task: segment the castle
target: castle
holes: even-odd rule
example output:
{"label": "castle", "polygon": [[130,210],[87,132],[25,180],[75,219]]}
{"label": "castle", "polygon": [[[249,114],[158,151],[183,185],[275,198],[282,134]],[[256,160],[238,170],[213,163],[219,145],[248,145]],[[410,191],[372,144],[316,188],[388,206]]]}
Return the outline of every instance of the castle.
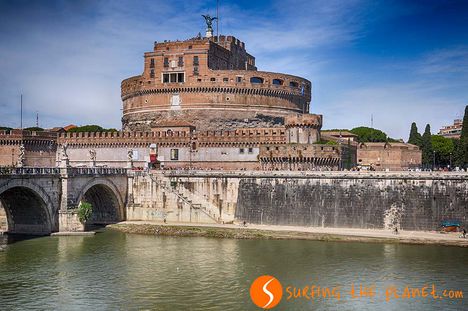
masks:
{"label": "castle", "polygon": [[[7,146],[1,165],[50,166],[93,166],[180,169],[213,169],[232,170],[241,169],[264,170],[336,170],[356,165],[357,144],[339,136],[321,137],[322,115],[309,114],[312,88],[311,82],[306,79],[288,74],[258,71],[253,56],[248,53],[243,42],[232,36],[215,36],[207,29],[206,37],[199,36],[183,41],[154,42],[153,51],[144,54],[143,74],[123,80],[121,86],[121,96],[123,104],[122,132],[76,133],[57,133],[55,140],[44,133],[15,132],[17,142],[22,142],[19,136],[27,136],[30,141],[45,141],[48,143],[34,143],[34,153],[30,147],[23,146],[23,157],[16,162],[18,150],[11,152]],[[29,156],[38,152],[48,156],[47,160],[36,161]],[[0,143],[15,140],[8,138],[12,133],[0,132]],[[42,145],[44,150],[35,150]],[[37,136],[48,136],[41,140]]]}

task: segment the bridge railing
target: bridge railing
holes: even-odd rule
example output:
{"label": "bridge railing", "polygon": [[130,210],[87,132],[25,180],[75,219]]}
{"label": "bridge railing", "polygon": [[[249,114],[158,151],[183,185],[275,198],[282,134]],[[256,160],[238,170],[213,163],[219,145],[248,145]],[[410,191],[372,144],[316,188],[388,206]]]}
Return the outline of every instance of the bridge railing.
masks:
{"label": "bridge railing", "polygon": [[67,168],[67,173],[71,175],[123,175],[127,174],[127,169],[125,168],[100,167],[74,167],[72,168]]}
{"label": "bridge railing", "polygon": [[51,167],[24,167],[20,168],[10,167],[0,167],[0,175],[59,175],[65,173],[68,175],[123,175],[127,174],[127,169],[125,168],[94,167],[71,167],[65,168]]}
{"label": "bridge railing", "polygon": [[23,167],[19,168],[11,167],[0,167],[0,175],[56,175],[60,174],[60,168],[36,167]]}

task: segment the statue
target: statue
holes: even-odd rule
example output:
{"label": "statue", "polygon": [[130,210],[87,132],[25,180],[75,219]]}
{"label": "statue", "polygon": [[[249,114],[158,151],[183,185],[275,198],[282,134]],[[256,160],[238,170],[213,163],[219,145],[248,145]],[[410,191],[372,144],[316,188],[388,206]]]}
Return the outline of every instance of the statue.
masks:
{"label": "statue", "polygon": [[133,149],[129,149],[127,153],[127,168],[132,169],[133,167]]}
{"label": "statue", "polygon": [[25,149],[24,144],[21,144],[19,148],[19,153],[18,158],[17,167],[22,167],[24,166],[25,154]]}
{"label": "statue", "polygon": [[96,160],[96,151],[94,149],[90,149],[89,152],[90,158],[92,162],[92,165],[95,166]]}
{"label": "statue", "polygon": [[62,151],[62,159],[68,159],[67,149],[68,147],[68,143],[66,142],[61,145]]}
{"label": "statue", "polygon": [[92,161],[96,161],[96,151],[94,149],[90,149],[89,152],[90,158]]}
{"label": "statue", "polygon": [[60,167],[65,168],[69,166],[69,158],[67,153],[68,143],[66,142],[61,145],[61,152]]}
{"label": "statue", "polygon": [[204,17],[207,27],[207,34],[208,32],[212,33],[213,31],[212,24],[213,20],[219,19],[216,17],[212,17],[208,14],[206,15],[202,15],[202,17]]}

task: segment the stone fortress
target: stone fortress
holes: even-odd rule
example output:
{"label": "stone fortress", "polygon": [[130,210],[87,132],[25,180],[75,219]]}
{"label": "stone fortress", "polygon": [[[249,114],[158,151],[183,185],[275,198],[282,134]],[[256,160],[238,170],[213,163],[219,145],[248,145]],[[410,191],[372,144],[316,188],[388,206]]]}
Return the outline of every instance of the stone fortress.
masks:
{"label": "stone fortress", "polygon": [[[209,26],[205,38],[200,35],[184,41],[167,41],[154,43],[153,51],[144,54],[143,74],[122,80],[121,95],[123,105],[122,132],[75,133],[62,131],[57,133],[19,131],[0,132],[1,166],[20,166],[125,167],[176,169],[269,170],[337,170],[352,167],[359,163],[373,163],[381,169],[401,170],[420,165],[421,157],[419,149],[407,144],[359,145],[351,135],[347,137],[340,132],[321,135],[322,115],[310,114],[311,82],[306,79],[288,74],[258,71],[253,56],[248,53],[244,43],[232,36],[214,36]],[[67,162],[62,161],[62,146],[67,145]],[[22,159],[17,161],[22,145]]]}
{"label": "stone fortress", "polygon": [[[214,36],[208,31],[205,37],[200,36],[184,41],[155,43],[153,52],[145,53],[143,74],[122,81],[122,97],[123,105],[122,132],[67,132],[65,128],[47,132],[34,132],[20,130],[0,131],[0,167],[0,183],[0,214],[5,207],[9,232],[47,234],[51,232],[83,230],[85,226],[77,220],[76,209],[83,200],[92,203],[93,215],[90,224],[106,224],[123,220],[148,221],[230,223],[236,221],[262,224],[360,228],[402,228],[410,230],[433,230],[441,220],[457,219],[466,225],[467,175],[431,174],[424,172],[320,172],[348,168],[358,164],[373,164],[379,170],[400,170],[421,165],[421,151],[413,145],[401,143],[358,143],[354,134],[343,131],[321,131],[323,116],[309,113],[312,86],[308,80],[290,75],[257,71],[254,57],[247,53],[244,44],[234,37]],[[5,213],[0,215],[0,232],[5,225]],[[157,169],[146,173],[142,168]]]}

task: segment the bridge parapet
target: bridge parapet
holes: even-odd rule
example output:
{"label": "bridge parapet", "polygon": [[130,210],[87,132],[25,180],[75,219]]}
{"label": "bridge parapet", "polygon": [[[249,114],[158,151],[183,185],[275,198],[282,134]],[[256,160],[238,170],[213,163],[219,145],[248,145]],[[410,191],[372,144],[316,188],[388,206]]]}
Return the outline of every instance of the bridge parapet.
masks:
{"label": "bridge parapet", "polygon": [[0,170],[0,175],[59,175],[60,173],[60,168],[31,167],[23,167],[19,168],[11,167],[1,167]]}
{"label": "bridge parapet", "polygon": [[127,173],[127,169],[125,168],[100,167],[99,167],[75,167],[71,168],[66,168],[66,172],[69,176],[86,175],[126,175]]}
{"label": "bridge parapet", "polygon": [[0,167],[0,176],[23,175],[66,175],[70,176],[89,175],[99,175],[103,176],[114,175],[127,175],[127,169],[125,168],[95,167],[84,167],[80,168],[75,167],[63,168],[51,167],[53,168],[37,167],[24,167],[20,168],[10,167]]}

